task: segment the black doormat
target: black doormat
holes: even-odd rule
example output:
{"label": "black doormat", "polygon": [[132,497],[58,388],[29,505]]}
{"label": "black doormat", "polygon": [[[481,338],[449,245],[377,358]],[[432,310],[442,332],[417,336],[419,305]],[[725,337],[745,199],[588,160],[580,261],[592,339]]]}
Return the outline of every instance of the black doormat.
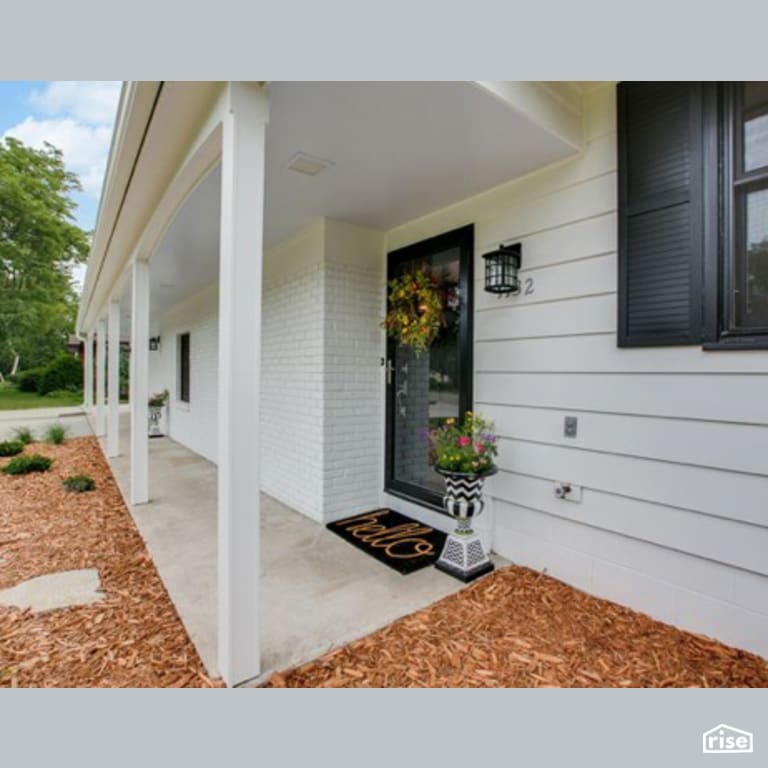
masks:
{"label": "black doormat", "polygon": [[433,564],[439,558],[446,538],[446,534],[392,510],[381,509],[351,517],[328,524],[327,528],[359,549],[404,575],[408,574]]}

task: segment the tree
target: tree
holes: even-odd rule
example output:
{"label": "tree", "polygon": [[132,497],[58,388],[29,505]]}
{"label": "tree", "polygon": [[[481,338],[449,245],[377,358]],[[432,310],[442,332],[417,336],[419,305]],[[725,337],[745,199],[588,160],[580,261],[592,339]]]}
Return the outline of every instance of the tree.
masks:
{"label": "tree", "polygon": [[10,370],[18,354],[23,369],[46,363],[65,347],[68,335],[74,330],[78,299],[72,276],[72,267],[86,260],[89,248],[89,235],[74,223],[75,203],[69,194],[82,189],[78,177],[65,169],[62,152],[48,143],[41,151],[31,148],[10,137],[0,142],[0,372]]}

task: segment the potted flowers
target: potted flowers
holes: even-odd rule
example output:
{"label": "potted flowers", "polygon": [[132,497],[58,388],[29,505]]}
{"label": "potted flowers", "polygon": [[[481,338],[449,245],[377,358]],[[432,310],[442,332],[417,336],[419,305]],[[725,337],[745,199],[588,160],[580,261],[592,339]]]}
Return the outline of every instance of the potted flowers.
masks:
{"label": "potted flowers", "polygon": [[467,412],[462,422],[457,423],[456,419],[447,419],[442,426],[431,429],[427,433],[431,465],[444,477],[446,490],[443,502],[444,510],[456,520],[456,529],[446,540],[444,548],[436,567],[464,581],[469,581],[493,570],[493,565],[484,550],[480,539],[471,529],[471,520],[483,511],[482,491],[485,479],[498,471],[494,461],[498,450],[493,424],[478,414]]}
{"label": "potted flowers", "polygon": [[149,415],[148,414],[149,437],[163,437],[164,433],[161,427],[165,406],[168,400],[169,394],[167,389],[159,393],[151,395],[148,401]]}

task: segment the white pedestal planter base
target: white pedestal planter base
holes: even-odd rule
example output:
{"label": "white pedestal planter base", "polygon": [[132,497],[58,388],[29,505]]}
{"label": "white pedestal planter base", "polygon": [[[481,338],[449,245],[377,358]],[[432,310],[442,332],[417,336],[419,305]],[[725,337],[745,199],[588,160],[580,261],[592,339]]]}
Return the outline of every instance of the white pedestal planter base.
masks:
{"label": "white pedestal planter base", "polygon": [[485,552],[479,536],[475,533],[465,534],[452,533],[448,535],[441,555],[435,565],[437,569],[449,574],[465,582],[470,581],[494,570],[494,565]]}
{"label": "white pedestal planter base", "polygon": [[151,438],[160,437],[164,437],[165,433],[164,429],[165,425],[165,406],[148,406],[148,436]]}

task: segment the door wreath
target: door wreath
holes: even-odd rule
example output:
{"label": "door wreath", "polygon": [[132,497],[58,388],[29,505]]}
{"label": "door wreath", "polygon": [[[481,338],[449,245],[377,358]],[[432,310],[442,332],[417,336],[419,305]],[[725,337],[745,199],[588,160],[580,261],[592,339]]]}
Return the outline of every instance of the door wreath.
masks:
{"label": "door wreath", "polygon": [[444,308],[440,289],[434,278],[420,268],[389,281],[388,311],[382,324],[388,335],[398,340],[401,344],[409,346],[418,351],[422,351],[428,348],[436,338],[442,326]]}

